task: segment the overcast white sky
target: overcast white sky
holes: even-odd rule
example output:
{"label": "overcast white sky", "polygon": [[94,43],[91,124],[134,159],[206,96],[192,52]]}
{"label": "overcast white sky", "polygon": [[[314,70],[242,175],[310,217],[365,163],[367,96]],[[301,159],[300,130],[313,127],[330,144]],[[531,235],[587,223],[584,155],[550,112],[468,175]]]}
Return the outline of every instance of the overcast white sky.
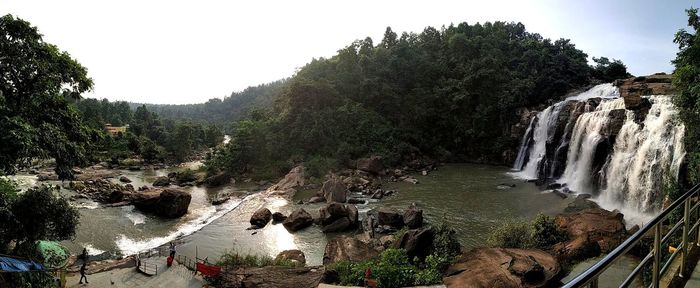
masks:
{"label": "overcast white sky", "polygon": [[435,27],[463,22],[473,23],[498,20],[522,22],[530,32],[537,32],[548,38],[568,38],[590,56],[604,56],[623,60],[634,75],[673,71],[670,62],[678,49],[673,41],[673,34],[688,23],[683,9],[700,6],[700,1],[584,1],[559,1],[553,0],[531,1],[367,1],[363,0],[345,1],[144,1],[125,0],[115,1],[76,0],[0,0],[0,15],[9,13],[26,20],[38,27],[45,40],[68,52],[88,69],[89,75],[95,80],[95,89],[87,96],[117,100],[153,103],[199,103],[215,97],[223,97],[247,87],[291,76],[314,57],[328,57],[354,40],[370,36],[378,43],[388,25],[398,33],[404,31],[421,32],[426,25]]}

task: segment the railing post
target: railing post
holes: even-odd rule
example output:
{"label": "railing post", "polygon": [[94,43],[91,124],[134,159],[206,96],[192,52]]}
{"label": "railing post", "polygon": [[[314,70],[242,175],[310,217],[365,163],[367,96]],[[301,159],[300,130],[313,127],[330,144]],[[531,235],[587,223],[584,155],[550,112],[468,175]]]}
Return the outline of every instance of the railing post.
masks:
{"label": "railing post", "polygon": [[652,282],[652,288],[659,288],[660,279],[659,274],[661,258],[661,248],[661,225],[662,221],[655,224],[655,232],[653,249],[654,253],[653,258]]}
{"label": "railing post", "polygon": [[591,281],[588,286],[590,288],[598,288],[598,280],[599,280],[597,276],[592,280]]}
{"label": "railing post", "polygon": [[680,270],[679,277],[683,278],[685,273],[687,257],[688,249],[688,237],[690,226],[689,228],[690,218],[690,197],[684,201],[684,216],[683,220],[684,222],[681,246],[681,266]]}

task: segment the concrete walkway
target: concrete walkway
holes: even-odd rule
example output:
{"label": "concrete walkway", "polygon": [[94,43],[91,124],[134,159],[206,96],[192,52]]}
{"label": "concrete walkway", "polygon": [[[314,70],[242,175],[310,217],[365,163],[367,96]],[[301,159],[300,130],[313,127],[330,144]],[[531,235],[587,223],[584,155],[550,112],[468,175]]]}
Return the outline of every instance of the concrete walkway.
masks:
{"label": "concrete walkway", "polygon": [[698,263],[695,267],[687,282],[686,281],[685,287],[690,288],[695,288],[700,287],[700,263]]}
{"label": "concrete walkway", "polygon": [[172,267],[167,267],[165,257],[158,258],[148,258],[149,262],[158,263],[162,263],[162,265],[158,265],[158,271],[157,275],[149,276],[139,272],[134,268],[130,268],[118,269],[90,275],[87,275],[89,284],[79,284],[80,275],[77,273],[67,277],[67,287],[118,287],[116,288],[138,287],[189,288],[198,288],[203,287],[204,283],[200,276],[194,276],[193,272],[181,265],[174,263]]}

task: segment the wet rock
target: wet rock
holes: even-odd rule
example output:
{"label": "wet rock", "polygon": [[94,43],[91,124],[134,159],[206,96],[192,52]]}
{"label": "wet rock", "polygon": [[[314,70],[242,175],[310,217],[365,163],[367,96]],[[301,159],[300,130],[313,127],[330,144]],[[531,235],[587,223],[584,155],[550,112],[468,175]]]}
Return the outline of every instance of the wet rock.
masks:
{"label": "wet rock", "polygon": [[155,187],[164,187],[170,185],[170,180],[169,178],[164,176],[159,176],[161,177],[157,177],[155,181],[154,181],[152,185]]}
{"label": "wet rock", "polygon": [[153,190],[134,194],[132,202],[139,210],[150,213],[153,213],[162,217],[171,218],[175,218],[180,217],[186,214],[191,200],[191,195],[183,190],[167,188],[163,190]]}
{"label": "wet rock", "polygon": [[386,207],[382,207],[377,210],[377,225],[387,225],[393,227],[399,228],[403,227],[403,218],[401,214],[396,210],[391,208]]}
{"label": "wet rock", "polygon": [[328,242],[325,248],[323,259],[323,264],[325,265],[336,262],[345,260],[353,262],[359,262],[377,257],[381,253],[375,246],[369,243],[361,241],[356,238],[345,235],[340,235],[342,236],[336,237]]}
{"label": "wet rock", "polygon": [[351,198],[347,200],[348,205],[349,204],[364,204],[367,202],[363,199],[355,198]]}
{"label": "wet rock", "polygon": [[347,199],[348,190],[344,183],[337,177],[331,177],[331,179],[325,181],[321,190],[321,193],[328,203],[335,202],[344,203]]}
{"label": "wet rock", "polygon": [[428,172],[426,170],[422,170],[421,173],[423,176],[427,176]]}
{"label": "wet rock", "polygon": [[548,190],[552,190],[562,188],[562,184],[560,183],[551,183],[547,185],[545,189]]}
{"label": "wet rock", "polygon": [[409,230],[398,238],[393,245],[394,248],[398,248],[405,249],[410,259],[416,257],[423,259],[429,255],[435,235],[435,232],[432,227],[425,227],[427,228]]}
{"label": "wet rock", "polygon": [[272,214],[272,219],[273,223],[277,223],[285,221],[287,218],[288,217],[280,212],[276,212]]}
{"label": "wet rock", "polygon": [[37,175],[38,182],[39,181],[53,181],[58,180],[58,175],[52,172],[41,172],[41,173]]}
{"label": "wet rock", "polygon": [[271,220],[272,216],[272,214],[270,210],[266,208],[263,207],[255,211],[251,217],[249,221],[251,225],[257,226],[261,228],[267,225],[267,223]]}
{"label": "wet rock", "polygon": [[291,169],[289,173],[282,179],[277,183],[268,188],[266,192],[269,195],[277,195],[285,197],[292,198],[296,192],[297,189],[305,185],[305,167],[300,165]]}
{"label": "wet rock", "polygon": [[223,204],[229,200],[230,200],[230,197],[222,197],[224,198],[219,198],[212,201],[212,205],[219,205]]}
{"label": "wet rock", "polygon": [[555,190],[551,190],[551,194],[552,193],[563,199],[566,199],[568,196],[564,193],[558,190],[554,189]]}
{"label": "wet rock", "polygon": [[459,261],[448,268],[443,283],[448,287],[554,287],[557,277],[561,270],[560,265],[554,257],[543,251],[534,249],[479,248],[478,248],[463,254]]}
{"label": "wet rock", "polygon": [[423,210],[419,209],[414,205],[412,205],[404,212],[403,217],[403,223],[410,229],[415,229],[421,227],[423,224]]}
{"label": "wet rock", "polygon": [[[578,196],[577,196],[575,200],[567,205],[568,206],[564,209],[564,213],[574,213],[585,210],[590,209],[596,208],[600,208],[598,204],[590,200],[589,201],[590,195],[588,194],[583,194]],[[587,195],[589,196],[584,196]]]}
{"label": "wet rock", "polygon": [[[576,241],[581,244],[580,247],[588,247],[590,243],[594,243],[605,253],[610,251],[616,247],[625,240],[628,234],[626,230],[622,214],[616,211],[609,211],[599,208],[591,208],[568,214],[561,214],[555,217],[555,222],[559,228],[567,232],[571,242]],[[573,254],[569,250],[562,254]]]}
{"label": "wet rock", "polygon": [[306,264],[306,260],[305,255],[302,251],[295,249],[291,250],[286,250],[281,252],[276,256],[275,261],[275,262],[279,263],[282,261],[292,261],[295,265],[296,266],[303,266]]}
{"label": "wet rock", "polygon": [[308,203],[319,203],[326,202],[326,199],[323,197],[317,196],[313,196],[315,197],[311,197],[308,201]]}
{"label": "wet rock", "polygon": [[372,194],[371,198],[374,199],[382,199],[384,196],[384,191],[382,189],[378,189]]}
{"label": "wet rock", "polygon": [[405,182],[411,183],[414,184],[418,184],[419,182],[418,180],[413,177],[409,176],[404,176],[400,178],[399,179]]}
{"label": "wet rock", "polygon": [[203,182],[205,186],[211,188],[221,186],[230,183],[231,179],[231,175],[227,173],[222,172],[215,175],[206,178]]}
{"label": "wet rock", "polygon": [[383,171],[384,167],[382,162],[382,158],[378,156],[371,156],[373,157],[365,158],[361,158],[356,161],[357,169],[363,171],[375,174],[379,174]]}
{"label": "wet rock", "polygon": [[125,183],[131,183],[132,181],[128,178],[125,176],[121,176],[119,179],[120,182]]}
{"label": "wet rock", "polygon": [[141,170],[141,166],[129,166],[128,169],[130,171],[139,171]]}
{"label": "wet rock", "polygon": [[297,209],[291,213],[283,223],[284,226],[288,231],[293,232],[300,230],[309,226],[313,224],[313,218],[308,212],[303,209]]}
{"label": "wet rock", "polygon": [[347,217],[343,217],[336,220],[329,224],[324,226],[321,228],[322,232],[327,233],[344,231],[348,229],[351,225],[350,221]]}

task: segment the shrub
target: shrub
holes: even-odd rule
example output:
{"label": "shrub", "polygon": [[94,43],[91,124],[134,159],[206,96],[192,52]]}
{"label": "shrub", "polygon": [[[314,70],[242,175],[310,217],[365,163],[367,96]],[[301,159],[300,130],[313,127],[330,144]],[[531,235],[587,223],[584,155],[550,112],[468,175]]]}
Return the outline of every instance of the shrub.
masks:
{"label": "shrub", "polygon": [[456,235],[456,231],[448,226],[447,224],[443,223],[436,228],[435,234],[435,238],[433,242],[431,250],[431,254],[433,254],[440,258],[447,259],[451,259],[461,254],[461,245],[458,240]]}
{"label": "shrub", "polygon": [[193,181],[195,181],[197,178],[194,171],[190,169],[187,168],[177,172],[176,175],[176,180],[181,183]]}
{"label": "shrub", "polygon": [[220,266],[243,267],[257,267],[274,266],[295,267],[297,264],[291,260],[285,259],[278,261],[274,260],[272,257],[263,255],[255,255],[251,254],[243,255],[233,250],[225,252],[223,255],[222,254],[216,264]]}
{"label": "shrub", "polygon": [[544,249],[549,248],[555,244],[564,241],[566,241],[568,237],[565,231],[562,231],[555,223],[553,218],[546,215],[540,213],[532,222],[533,229],[532,233],[532,242],[535,247]]}
{"label": "shrub", "polygon": [[320,177],[324,175],[328,172],[335,169],[339,166],[337,159],[323,157],[319,156],[313,156],[307,161],[305,163],[306,172],[311,176]]}
{"label": "shrub", "polygon": [[532,241],[532,229],[531,225],[528,221],[520,220],[508,220],[492,231],[487,240],[488,245],[493,247],[510,248],[529,248],[533,246]]}

